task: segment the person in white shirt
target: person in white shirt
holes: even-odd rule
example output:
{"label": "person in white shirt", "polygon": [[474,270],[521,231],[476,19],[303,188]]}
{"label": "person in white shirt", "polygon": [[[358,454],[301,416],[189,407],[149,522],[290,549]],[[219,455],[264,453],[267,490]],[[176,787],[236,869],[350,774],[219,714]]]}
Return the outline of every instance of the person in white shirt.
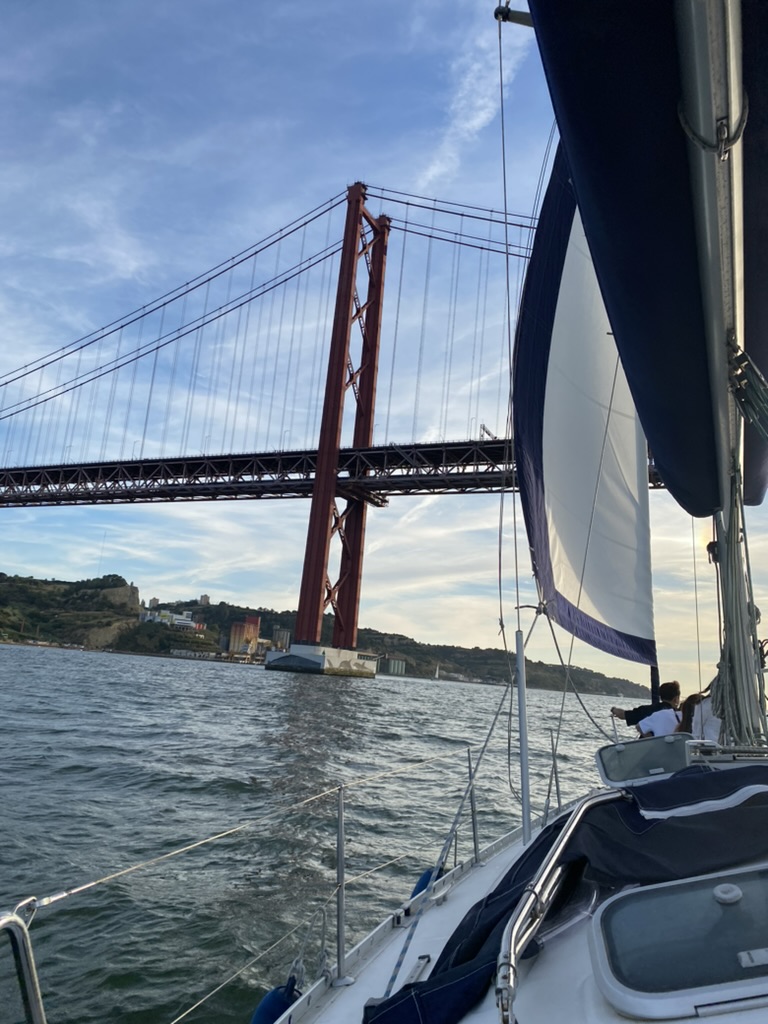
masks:
{"label": "person in white shirt", "polygon": [[712,704],[711,697],[705,695],[702,700],[698,703],[694,711],[691,731],[694,738],[720,742],[720,737],[722,722],[712,712]]}
{"label": "person in white shirt", "polygon": [[661,708],[639,722],[638,727],[641,737],[670,735],[676,731],[680,722],[681,715],[678,709],[679,697],[674,701],[674,707]]}

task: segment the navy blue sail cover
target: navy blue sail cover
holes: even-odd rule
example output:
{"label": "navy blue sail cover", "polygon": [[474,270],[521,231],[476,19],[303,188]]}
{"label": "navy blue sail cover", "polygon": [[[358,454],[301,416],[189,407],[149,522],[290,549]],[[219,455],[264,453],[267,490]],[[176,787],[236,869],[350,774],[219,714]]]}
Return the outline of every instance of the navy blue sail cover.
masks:
{"label": "navy blue sail cover", "polygon": [[[717,473],[714,429],[686,139],[677,114],[681,91],[672,2],[663,0],[532,0],[529,4],[555,112],[589,246],[628,382],[659,474],[678,503],[694,516],[707,516],[722,506]],[[764,195],[768,173],[768,5],[762,0],[743,0],[743,80],[750,107],[744,138],[745,328],[744,348],[768,376],[768,211]],[[768,483],[768,451],[751,426],[746,430],[745,499],[753,505],[762,502]]]}
{"label": "navy blue sail cover", "polygon": [[[768,857],[768,765],[750,765],[719,772],[703,765],[687,769],[668,779],[632,789],[630,798],[596,806],[587,812],[566,848],[561,862],[572,865],[571,886],[581,877],[612,888],[633,884],[652,884],[734,868]],[[492,893],[472,907],[451,937],[426,981],[408,985],[385,1001],[365,1008],[363,1024],[457,1024],[484,996],[494,974],[505,923],[566,822],[567,815],[544,828]],[[654,809],[667,815],[659,820],[652,817]]]}

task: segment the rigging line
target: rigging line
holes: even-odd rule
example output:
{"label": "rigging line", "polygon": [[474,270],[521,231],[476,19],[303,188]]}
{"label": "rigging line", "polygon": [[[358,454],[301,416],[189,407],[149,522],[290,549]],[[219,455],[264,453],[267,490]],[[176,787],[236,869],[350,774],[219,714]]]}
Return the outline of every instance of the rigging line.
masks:
{"label": "rigging line", "polygon": [[[164,339],[156,339],[132,350],[119,363],[114,356],[108,363],[84,375],[84,380],[71,379],[63,384],[59,383],[25,402],[18,401],[8,408],[15,411],[0,414],[0,420],[9,419],[38,405],[46,403],[68,392],[133,363],[153,353],[156,347],[163,348],[238,310],[242,306],[273,292],[276,288],[316,265],[317,262],[298,269],[288,278],[278,280],[264,291],[235,300],[236,304],[228,308],[222,307],[206,313],[173,332]],[[340,247],[319,257],[318,263],[333,257],[338,253]],[[137,322],[143,324],[143,319]]]}
{"label": "rigging line", "polygon": [[556,758],[560,743],[560,737],[565,709],[565,698],[569,687],[579,702],[584,713],[597,730],[609,743],[613,743],[613,737],[604,729],[586,706],[581,694],[573,682],[573,678],[570,672],[571,668],[570,661],[566,664],[555,635],[555,630],[551,618],[547,615],[550,631],[557,655],[560,659],[560,665],[565,673],[565,682],[563,686],[562,697],[560,704],[560,712],[557,722],[557,730],[555,734],[555,747],[554,754]]}
{"label": "rigging line", "polygon": [[696,635],[697,659],[699,686],[699,693],[702,693],[702,669],[701,648],[700,625],[700,616],[697,569],[695,527],[695,519],[691,517],[692,562],[694,585],[694,599],[695,613]]}
{"label": "rigging line", "polygon": [[[286,807],[276,807],[263,815],[155,857],[149,858],[81,885],[72,887],[41,898],[35,898],[33,906],[35,911],[141,870],[152,867],[176,857],[262,825],[286,813]],[[465,755],[466,747],[427,758],[393,769],[389,769],[358,778],[344,784],[346,790],[385,778],[401,774],[434,763]],[[296,811],[308,807],[325,798],[338,795],[339,786],[334,786],[292,804],[287,810]],[[476,761],[475,773],[487,747],[490,731]]]}
{"label": "rigging line", "polygon": [[[579,588],[575,605],[578,610],[581,605],[581,600],[597,504],[597,499],[603,466],[620,362],[617,353],[607,410],[605,426],[596,476],[583,559],[579,577]],[[566,670],[566,680],[563,692],[554,749],[555,757],[558,749],[564,712],[565,699],[569,683],[576,695],[582,708],[593,725],[611,742],[612,738],[595,720],[585,706],[573,683],[570,673],[572,664],[575,639],[571,633],[570,639],[567,666],[563,663]],[[551,620],[547,616],[558,656],[563,660]]]}
{"label": "rigging line", "polygon": [[402,948],[386,988],[384,998],[389,998],[416,930],[438,876],[446,860],[460,823],[467,800],[474,789],[476,779],[495,728],[508,695],[511,695],[512,679],[509,678],[477,758],[457,809],[452,823],[427,885],[423,892],[423,896],[413,920],[408,928]]}
{"label": "rigging line", "polygon": [[[511,416],[512,392],[512,316],[510,286],[510,257],[508,241],[508,198],[504,82],[504,72],[501,21],[498,25],[499,87],[501,143],[501,164],[504,218],[505,254],[505,289],[504,300],[505,304],[508,386],[508,416]],[[514,487],[512,491],[513,519],[513,554],[515,581],[515,595],[517,630],[521,631],[518,531],[518,516],[516,495]],[[502,490],[499,503],[498,552],[498,581],[499,621],[503,629],[504,618],[503,611],[503,551],[504,501],[505,496]],[[507,428],[506,437],[511,438],[511,430]]]}
{"label": "rigging line", "polygon": [[764,675],[757,636],[757,628],[759,616],[755,603],[753,587],[743,495],[743,490],[740,486],[736,491],[739,520],[741,527],[741,536],[744,548],[744,556],[745,576],[748,590],[747,595],[748,606],[747,607],[754,658],[755,668],[758,678],[758,693],[759,697],[758,706],[762,728],[762,738],[764,743],[768,737],[768,722],[766,718],[765,695],[765,684]]}
{"label": "rigging line", "polygon": [[[178,1024],[186,1018],[195,1010],[206,1003],[212,997],[221,991],[232,982],[236,980],[247,970],[266,956],[284,942],[306,926],[306,921],[302,921],[279,938],[273,943],[251,959],[217,986],[171,1021],[170,1024]],[[326,902],[326,906],[333,898],[334,892]]]}
{"label": "rigging line", "polygon": [[0,387],[12,383],[19,378],[7,379],[11,375],[26,376],[62,359],[78,350],[78,347],[87,347],[97,341],[99,337],[108,336],[166,305],[196,290],[261,252],[289,237],[297,231],[338,207],[346,198],[346,192],[341,194],[321,207],[314,208],[303,220],[299,218],[282,229],[273,233],[260,242],[233,256],[200,275],[160,296],[144,306],[130,312],[102,327],[38,358],[31,363],[7,372],[0,376]]}
{"label": "rigging line", "polygon": [[581,695],[576,688],[571,672],[570,653],[568,664],[563,658],[555,632],[553,623],[547,613],[546,618],[549,625],[554,645],[562,667],[565,673],[565,678],[555,743],[555,754],[557,753],[563,720],[565,699],[569,685],[588,719],[599,733],[609,742],[613,742],[613,738],[596,720],[584,703]]}
{"label": "rigging line", "polygon": [[745,558],[746,574],[749,590],[748,598],[751,610],[750,616],[753,642],[755,646],[755,653],[758,681],[758,689],[759,705],[761,712],[765,737],[768,738],[768,725],[766,721],[765,682],[765,676],[759,641],[757,635],[757,626],[760,620],[759,613],[754,601],[754,593],[752,587],[752,578],[747,531],[746,520],[744,513],[743,497],[740,491],[739,501],[740,505]]}

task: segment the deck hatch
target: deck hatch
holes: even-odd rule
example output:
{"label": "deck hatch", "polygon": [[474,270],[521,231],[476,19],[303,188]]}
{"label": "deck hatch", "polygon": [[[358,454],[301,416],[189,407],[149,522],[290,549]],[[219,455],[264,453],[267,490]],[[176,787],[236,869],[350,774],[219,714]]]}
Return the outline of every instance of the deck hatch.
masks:
{"label": "deck hatch", "polygon": [[614,896],[600,907],[592,923],[590,947],[597,983],[604,996],[620,1012],[653,1019],[696,1014],[696,1009],[710,1003],[724,1004],[768,995],[768,864],[744,869],[633,889]]}

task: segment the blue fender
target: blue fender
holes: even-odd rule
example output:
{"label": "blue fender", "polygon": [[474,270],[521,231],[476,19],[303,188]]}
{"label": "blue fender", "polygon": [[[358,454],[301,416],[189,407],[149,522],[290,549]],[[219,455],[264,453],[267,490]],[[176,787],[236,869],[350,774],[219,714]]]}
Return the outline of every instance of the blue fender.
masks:
{"label": "blue fender", "polygon": [[[412,899],[427,888],[434,869],[435,868],[427,868],[422,874],[411,892],[410,899]],[[436,879],[441,877],[445,872],[441,869],[437,874]]]}
{"label": "blue fender", "polygon": [[296,978],[292,975],[284,986],[277,987],[269,991],[262,999],[254,1011],[250,1024],[273,1024],[297,999],[300,993],[296,992]]}

